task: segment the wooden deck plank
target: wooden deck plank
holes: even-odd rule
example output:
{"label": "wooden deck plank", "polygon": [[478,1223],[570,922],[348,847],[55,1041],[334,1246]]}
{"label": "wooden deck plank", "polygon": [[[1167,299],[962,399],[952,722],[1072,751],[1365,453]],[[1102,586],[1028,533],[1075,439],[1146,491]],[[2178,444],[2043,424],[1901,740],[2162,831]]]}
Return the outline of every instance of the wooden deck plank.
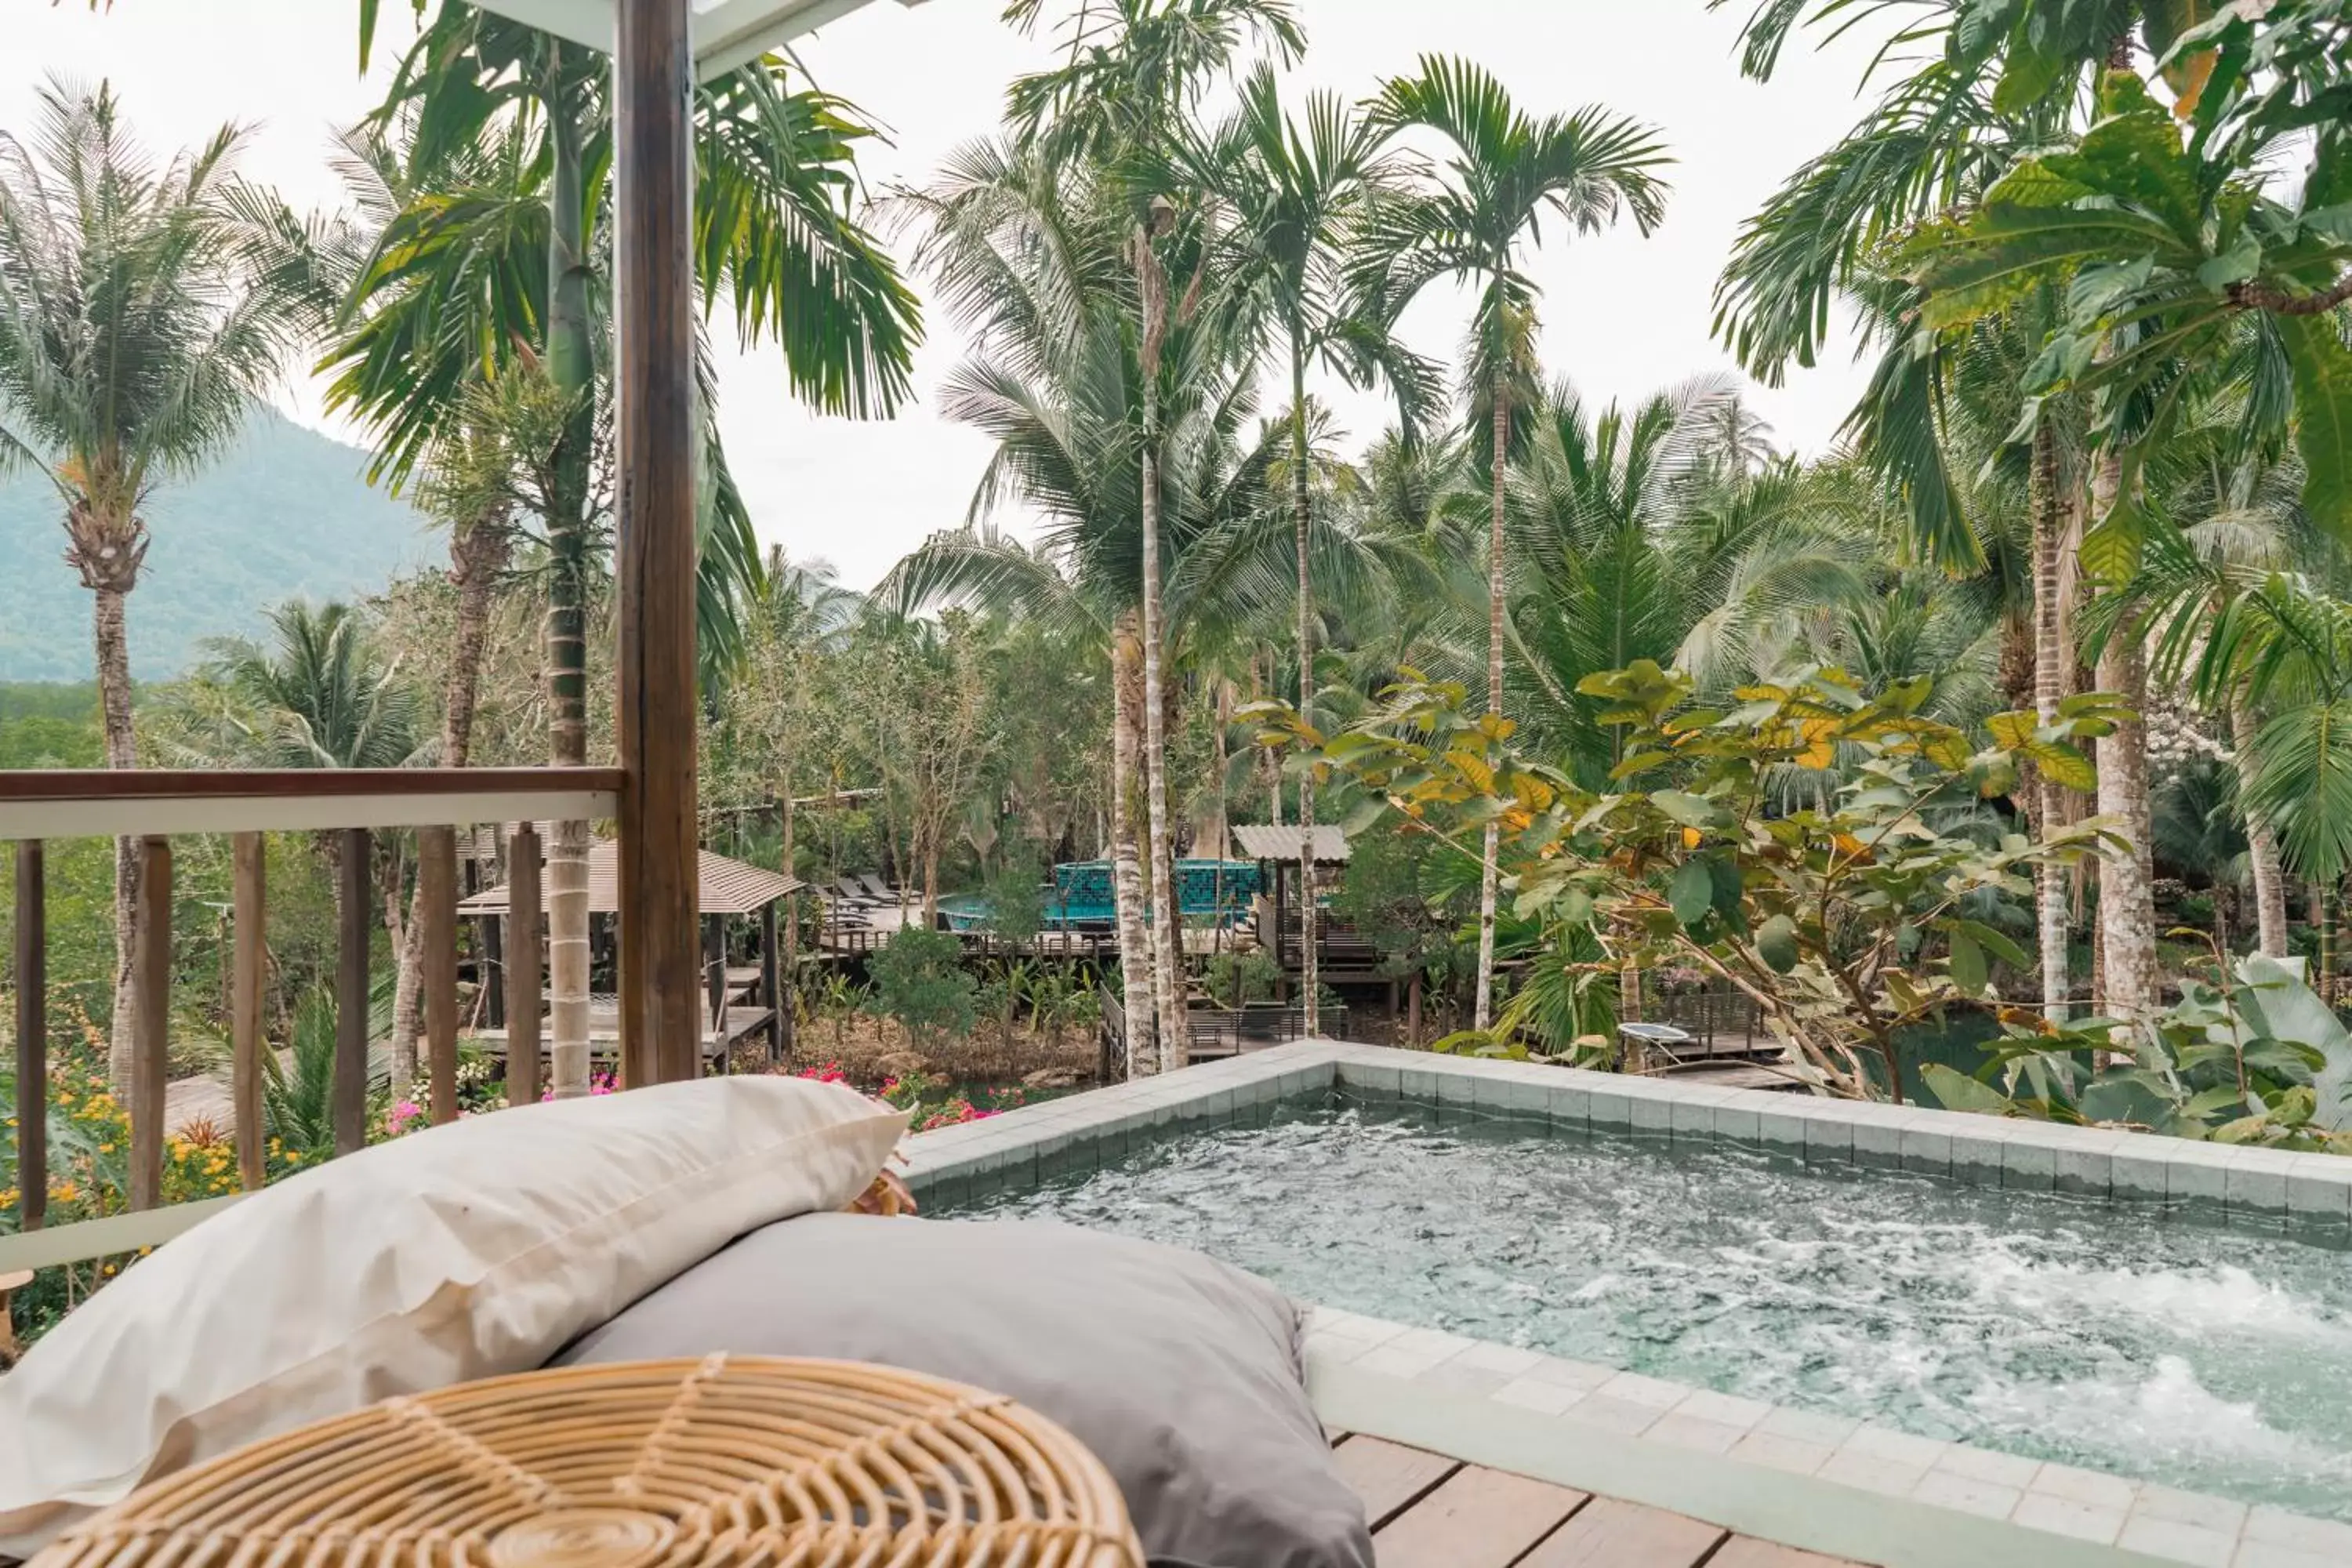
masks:
{"label": "wooden deck plank", "polygon": [[1707,1568],[1864,1568],[1852,1562],[1747,1537],[1735,1536],[1708,1562]]}
{"label": "wooden deck plank", "polygon": [[1438,1485],[1459,1468],[1458,1462],[1436,1454],[1357,1435],[1339,1444],[1334,1450],[1335,1468],[1364,1503],[1369,1525],[1376,1530]]}
{"label": "wooden deck plank", "polygon": [[1508,1568],[1587,1502],[1588,1494],[1494,1470],[1465,1468],[1374,1533],[1375,1560],[1380,1568]]}
{"label": "wooden deck plank", "polygon": [[1726,1536],[1723,1529],[1652,1507],[1601,1497],[1578,1512],[1522,1561],[1521,1568],[1695,1568]]}

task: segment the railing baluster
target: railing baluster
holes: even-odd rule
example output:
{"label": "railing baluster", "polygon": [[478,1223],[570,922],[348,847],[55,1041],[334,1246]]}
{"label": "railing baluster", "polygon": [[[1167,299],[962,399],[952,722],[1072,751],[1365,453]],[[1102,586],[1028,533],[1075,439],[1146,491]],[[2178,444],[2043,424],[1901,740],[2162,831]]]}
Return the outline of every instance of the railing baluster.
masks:
{"label": "railing baluster", "polygon": [[541,847],[533,823],[519,823],[510,839],[509,852],[509,908],[504,971],[507,1030],[507,1086],[509,1105],[526,1105],[539,1100],[541,1077]]}
{"label": "railing baluster", "polygon": [[21,1230],[36,1230],[44,1224],[47,1186],[45,855],[40,840],[19,841],[16,857],[15,983],[16,986],[17,1171]]}
{"label": "railing baluster", "polygon": [[456,843],[452,827],[424,827],[418,831],[422,962],[418,978],[423,991],[430,1086],[429,1107],[432,1121],[437,1126],[458,1119],[456,1076],[457,1061]]}
{"label": "railing baluster", "polygon": [[168,839],[152,837],[140,840],[137,930],[134,941],[132,1075],[131,1088],[131,1155],[129,1204],[136,1211],[160,1204],[164,1150],[172,963],[173,855]]}
{"label": "railing baluster", "polygon": [[266,843],[260,832],[236,834],[233,841],[232,1086],[239,1180],[246,1190],[257,1190],[266,1182],[264,1108],[263,1010],[267,974]]}
{"label": "railing baluster", "polygon": [[339,942],[337,987],[337,1030],[331,1099],[334,1146],[338,1155],[357,1152],[364,1144],[369,1072],[370,948],[375,920],[371,907],[372,836],[367,828],[346,828],[339,836]]}

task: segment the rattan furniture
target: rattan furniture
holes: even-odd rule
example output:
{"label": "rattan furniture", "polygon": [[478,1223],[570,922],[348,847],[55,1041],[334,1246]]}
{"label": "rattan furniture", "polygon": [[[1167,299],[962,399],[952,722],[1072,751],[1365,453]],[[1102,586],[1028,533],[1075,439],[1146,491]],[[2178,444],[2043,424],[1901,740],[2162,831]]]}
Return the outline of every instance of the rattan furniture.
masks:
{"label": "rattan furniture", "polygon": [[34,1559],[35,1568],[349,1568],[471,1564],[489,1568],[681,1568],[688,1564],[772,1564],[782,1568],[1141,1568],[1143,1558],[1116,1486],[1098,1462],[1056,1425],[1001,1396],[939,1379],[855,1363],[713,1356],[705,1360],[595,1365],[505,1377],[397,1399],[261,1442],[155,1482],[72,1531]]}

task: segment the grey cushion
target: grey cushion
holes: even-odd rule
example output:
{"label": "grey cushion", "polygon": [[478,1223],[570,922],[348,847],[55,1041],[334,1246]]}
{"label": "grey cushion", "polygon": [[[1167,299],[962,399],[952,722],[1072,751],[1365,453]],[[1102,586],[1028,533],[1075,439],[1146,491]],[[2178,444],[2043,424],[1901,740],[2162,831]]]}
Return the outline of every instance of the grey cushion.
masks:
{"label": "grey cushion", "polygon": [[1216,1568],[1371,1568],[1372,1555],[1362,1505],[1337,1473],[1300,1377],[1296,1310],[1271,1286],[1199,1254],[1108,1234],[1037,1222],[958,1222],[814,1214],[755,1231],[659,1289],[560,1353],[556,1365],[735,1352],[831,1357],[892,1364],[1002,1392],[1059,1422],[1103,1460],[1119,1485],[1148,1554]]}

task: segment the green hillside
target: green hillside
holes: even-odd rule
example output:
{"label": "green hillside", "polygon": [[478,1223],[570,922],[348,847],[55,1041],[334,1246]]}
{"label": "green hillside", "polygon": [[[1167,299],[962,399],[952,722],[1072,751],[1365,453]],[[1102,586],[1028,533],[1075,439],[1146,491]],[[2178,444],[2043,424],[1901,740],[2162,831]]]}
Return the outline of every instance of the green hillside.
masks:
{"label": "green hillside", "polygon": [[[141,583],[129,600],[129,633],[134,676],[144,680],[181,674],[205,637],[253,632],[266,608],[286,597],[342,597],[378,587],[398,569],[422,563],[439,552],[413,509],[364,484],[362,453],[270,413],[260,413],[232,452],[196,479],[160,489],[146,510],[152,539]],[[61,557],[65,543],[54,487],[36,475],[0,481],[0,680],[86,680],[94,675],[89,595]]]}

